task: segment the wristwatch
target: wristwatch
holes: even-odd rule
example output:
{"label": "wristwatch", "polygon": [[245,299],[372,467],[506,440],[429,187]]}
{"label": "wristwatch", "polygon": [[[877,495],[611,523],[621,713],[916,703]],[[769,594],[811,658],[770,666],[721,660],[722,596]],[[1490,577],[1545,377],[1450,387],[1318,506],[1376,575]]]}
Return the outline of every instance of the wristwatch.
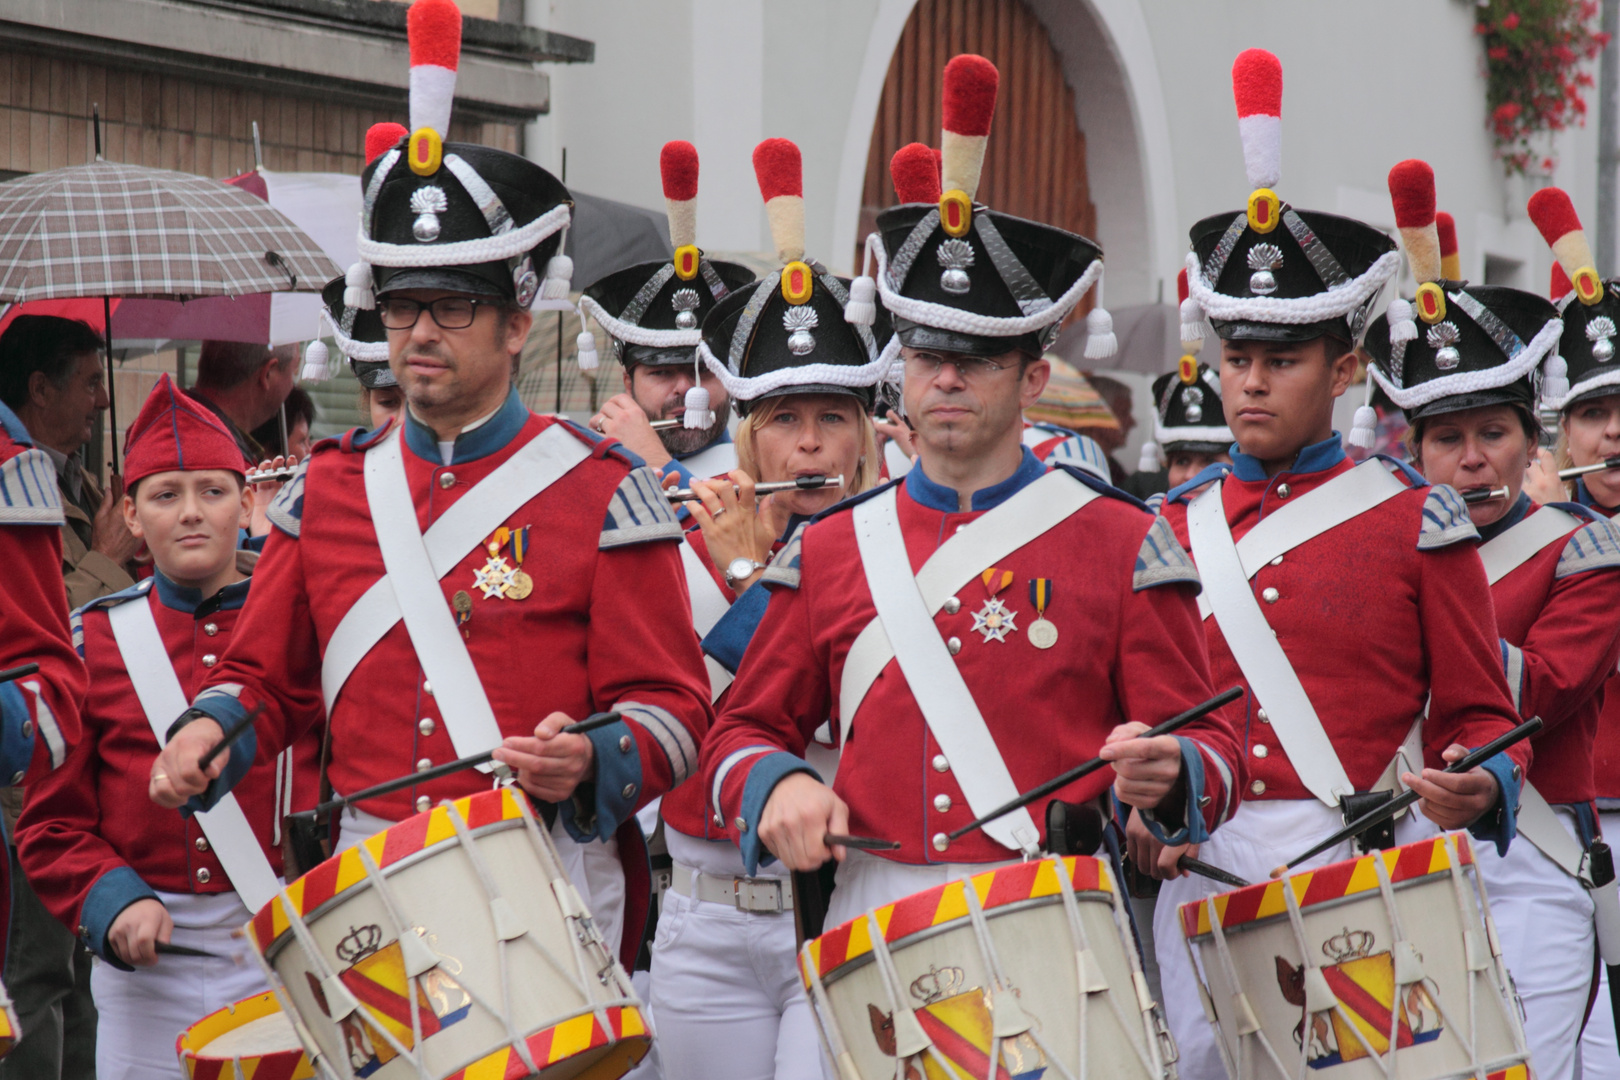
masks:
{"label": "wristwatch", "polygon": [[764,569],[766,564],[744,557],[738,557],[730,562],[722,573],[728,586],[734,587],[740,581],[748,577],[756,571]]}

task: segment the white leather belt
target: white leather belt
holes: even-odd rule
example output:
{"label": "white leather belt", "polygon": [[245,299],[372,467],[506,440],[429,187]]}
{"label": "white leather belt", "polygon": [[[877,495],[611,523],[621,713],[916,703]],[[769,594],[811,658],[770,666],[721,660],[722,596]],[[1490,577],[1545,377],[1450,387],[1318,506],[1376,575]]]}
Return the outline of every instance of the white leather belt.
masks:
{"label": "white leather belt", "polygon": [[706,874],[676,862],[672,869],[671,891],[691,899],[730,906],[740,911],[758,913],[780,913],[793,910],[793,895],[791,879],[720,876]]}

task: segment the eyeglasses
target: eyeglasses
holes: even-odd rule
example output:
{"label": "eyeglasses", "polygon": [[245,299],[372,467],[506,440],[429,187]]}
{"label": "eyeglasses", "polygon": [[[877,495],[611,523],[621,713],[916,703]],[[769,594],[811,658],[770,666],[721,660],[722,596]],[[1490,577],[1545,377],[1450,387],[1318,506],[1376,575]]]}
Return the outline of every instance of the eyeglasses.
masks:
{"label": "eyeglasses", "polygon": [[476,316],[477,307],[490,306],[490,302],[459,297],[442,297],[429,303],[401,297],[390,297],[378,301],[379,318],[387,330],[406,330],[415,326],[422,311],[426,309],[435,323],[442,329],[462,329],[471,326]]}
{"label": "eyeglasses", "polygon": [[1015,365],[990,359],[970,357],[948,357],[930,353],[920,353],[905,357],[905,366],[908,374],[930,378],[937,376],[943,367],[948,364],[954,367],[964,382],[986,379]]}

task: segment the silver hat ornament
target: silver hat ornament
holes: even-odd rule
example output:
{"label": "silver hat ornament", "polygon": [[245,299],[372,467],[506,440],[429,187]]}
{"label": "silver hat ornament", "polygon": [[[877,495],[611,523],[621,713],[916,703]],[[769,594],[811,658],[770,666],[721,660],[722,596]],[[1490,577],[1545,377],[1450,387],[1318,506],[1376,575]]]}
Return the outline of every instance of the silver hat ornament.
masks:
{"label": "silver hat ornament", "polygon": [[437,239],[440,234],[441,228],[437,215],[448,210],[448,201],[445,192],[437,186],[424,186],[413,192],[410,199],[410,207],[412,212],[417,215],[412,227],[413,236],[420,242],[431,242]]}
{"label": "silver hat ornament", "polygon": [[1275,292],[1277,288],[1276,278],[1273,272],[1283,266],[1283,254],[1280,248],[1271,243],[1260,243],[1251,248],[1247,255],[1247,263],[1252,272],[1250,279],[1250,291],[1257,295],[1268,296]]}
{"label": "silver hat ornament", "polygon": [[1455,347],[1461,333],[1455,324],[1445,321],[1432,327],[1427,331],[1426,339],[1429,346],[1436,349],[1435,362],[1437,368],[1443,371],[1453,371],[1459,364],[1461,359],[1459,350]]}
{"label": "silver hat ornament", "polygon": [[807,305],[790,307],[784,314],[783,319],[784,328],[789,331],[788,348],[796,356],[805,356],[814,350],[816,343],[811,331],[817,327],[819,318],[815,310]]}
{"label": "silver hat ornament", "polygon": [[974,254],[970,245],[962,239],[950,238],[941,243],[936,253],[937,260],[944,269],[940,281],[941,288],[950,293],[959,295],[967,293],[972,285],[966,269],[974,264]]}

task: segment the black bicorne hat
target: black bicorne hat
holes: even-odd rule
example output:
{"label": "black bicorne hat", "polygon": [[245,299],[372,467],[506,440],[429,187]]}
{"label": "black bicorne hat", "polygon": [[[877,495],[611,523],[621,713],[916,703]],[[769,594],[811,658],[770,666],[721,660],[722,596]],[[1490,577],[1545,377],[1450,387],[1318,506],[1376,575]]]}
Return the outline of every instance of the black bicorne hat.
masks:
{"label": "black bicorne hat", "polygon": [[753,271],[741,264],[704,258],[700,252],[696,271],[683,279],[674,261],[646,262],[617,271],[588,286],[580,300],[581,311],[595,319],[612,337],[623,365],[692,363],[702,324],[719,301],[756,280]]}
{"label": "black bicorne hat", "polygon": [[1555,255],[1555,300],[1565,326],[1558,349],[1560,360],[1549,364],[1549,375],[1543,387],[1543,407],[1554,412],[1566,408],[1579,400],[1620,393],[1620,280],[1603,281],[1598,275],[1589,242],[1569,196],[1561,189],[1549,187],[1537,191],[1528,202],[1529,214]]}
{"label": "black bicorne hat", "polygon": [[572,261],[560,254],[572,202],[567,189],[546,170],[520,156],[485,146],[446,142],[460,41],[460,13],[453,0],[415,0],[407,14],[412,63],[410,135],[362,170],[363,201],[358,246],[361,262],[349,273],[350,299],[366,306],[370,295],[415,288],[446,290],[513,300],[527,307],[538,295],[560,299],[568,296]]}
{"label": "black bicorne hat", "polygon": [[1258,48],[1240,53],[1231,72],[1250,193],[1247,209],[1207,217],[1190,230],[1192,251],[1187,258],[1190,294],[1221,338],[1232,340],[1305,341],[1328,335],[1358,344],[1377,296],[1399,269],[1400,257],[1393,241],[1381,231],[1358,221],[1329,214],[1294,209],[1271,190],[1280,182],[1282,68],[1276,56]]}
{"label": "black bicorne hat", "polygon": [[[1183,357],[1177,371],[1164,374],[1154,381],[1152,389],[1155,412],[1153,443],[1144,446],[1141,459],[1146,463],[1150,453],[1170,454],[1177,451],[1216,453],[1227,452],[1234,440],[1224,416],[1219,378],[1214,370],[1190,356]],[[1155,470],[1162,466],[1156,462],[1151,466]]]}
{"label": "black bicorne hat", "polygon": [[388,363],[389,351],[385,330],[377,311],[349,307],[344,304],[345,278],[339,277],[331,280],[322,288],[323,321],[331,330],[339,349],[348,360],[352,370],[363,387],[370,389],[397,386],[397,381]]}

